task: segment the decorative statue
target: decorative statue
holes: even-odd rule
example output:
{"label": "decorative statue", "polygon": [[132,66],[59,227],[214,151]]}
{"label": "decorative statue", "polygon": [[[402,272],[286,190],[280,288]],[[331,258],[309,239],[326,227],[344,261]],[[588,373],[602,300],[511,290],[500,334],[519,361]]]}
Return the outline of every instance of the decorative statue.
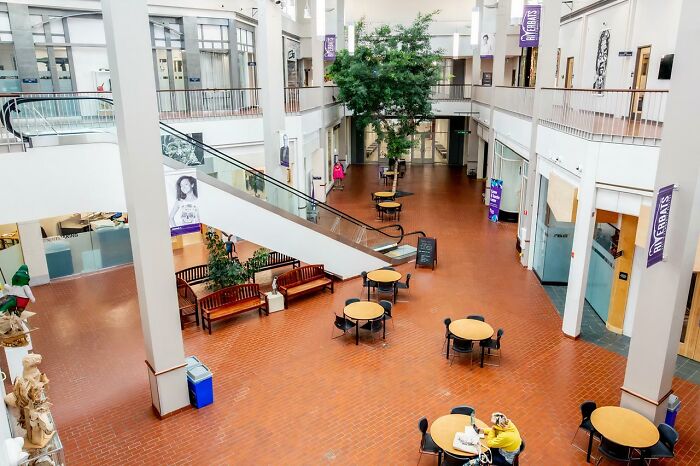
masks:
{"label": "decorative statue", "polygon": [[35,302],[36,300],[29,285],[30,277],[27,265],[22,265],[13,276],[10,284],[5,284],[3,289],[5,294],[4,298],[0,298],[0,313],[14,312],[18,317],[26,307],[30,301]]}
{"label": "decorative statue", "polygon": [[50,405],[46,393],[49,380],[46,375],[40,372],[37,366],[42,362],[42,356],[38,354],[29,354],[22,359],[23,369],[22,375],[16,378],[13,387],[13,392],[5,396],[5,401],[9,406],[17,408],[19,412],[18,424],[26,431],[25,439],[28,449],[42,448],[49,442],[55,433],[55,429],[49,409]]}
{"label": "decorative statue", "polygon": [[272,284],[272,293],[273,295],[277,295],[278,288],[277,281],[277,277],[276,275],[273,279]]}

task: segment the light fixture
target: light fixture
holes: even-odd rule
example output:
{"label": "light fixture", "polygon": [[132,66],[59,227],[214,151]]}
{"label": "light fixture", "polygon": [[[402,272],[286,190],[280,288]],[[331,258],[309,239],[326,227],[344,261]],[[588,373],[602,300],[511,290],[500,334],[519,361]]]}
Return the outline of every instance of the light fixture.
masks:
{"label": "light fixture", "polygon": [[349,24],[347,29],[348,39],[348,54],[353,55],[355,51],[355,25],[353,24]]}
{"label": "light fixture", "polygon": [[308,0],[307,0],[304,8],[303,15],[304,19],[311,19],[311,14]]}
{"label": "light fixture", "polygon": [[453,38],[452,53],[453,59],[457,59],[459,55],[459,43],[460,37],[458,32],[454,32],[456,33],[453,33]]}
{"label": "light fixture", "polygon": [[510,24],[513,25],[519,24],[522,18],[524,6],[524,0],[511,0]]}
{"label": "light fixture", "polygon": [[325,0],[316,0],[315,8],[316,24],[316,32],[317,36],[324,37],[325,35],[325,17],[326,13],[325,8]]}
{"label": "light fixture", "polygon": [[479,41],[479,25],[480,15],[479,8],[475,7],[472,11],[471,24],[471,33],[470,42],[472,46],[478,45]]}

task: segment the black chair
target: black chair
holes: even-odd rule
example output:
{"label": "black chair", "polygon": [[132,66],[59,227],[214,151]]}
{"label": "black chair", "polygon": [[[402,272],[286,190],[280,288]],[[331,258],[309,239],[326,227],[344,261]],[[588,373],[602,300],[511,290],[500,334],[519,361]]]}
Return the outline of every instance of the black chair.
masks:
{"label": "black chair", "polygon": [[[339,316],[336,314],[335,316],[334,327],[331,334],[332,338],[336,338],[337,338],[346,334],[355,327],[355,323],[349,320],[343,316]],[[335,337],[333,335],[333,333],[336,328],[342,331],[342,334]]]}
{"label": "black chair", "polygon": [[597,404],[593,401],[585,401],[580,406],[582,420],[571,441],[571,445],[584,452],[588,452],[575,444],[576,436],[581,429],[588,432],[587,446],[591,445],[594,438],[600,439],[601,436],[595,430],[590,419],[592,412],[597,408]]}
{"label": "black chair", "polygon": [[359,298],[350,298],[345,301],[345,306],[347,306],[353,303],[361,301]]}
{"label": "black chair", "polygon": [[485,322],[485,318],[483,316],[479,315],[470,315],[466,317],[468,318],[466,319],[478,320],[484,322]]}
{"label": "black chair", "polygon": [[409,295],[410,293],[410,288],[409,286],[411,277],[411,273],[408,273],[406,277],[406,281],[404,282],[397,282],[396,284],[396,288],[398,289],[402,289],[409,290]]}
{"label": "black chair", "polygon": [[497,336],[495,340],[491,338],[480,342],[480,346],[485,352],[485,356],[491,357],[498,358],[498,364],[484,363],[487,365],[500,366],[501,350],[501,340],[504,330],[499,328],[497,332]]}
{"label": "black chair", "polygon": [[660,441],[651,447],[642,450],[641,454],[646,463],[650,465],[652,460],[666,458],[674,458],[674,448],[679,439],[679,434],[674,428],[667,424],[663,423],[658,426]]}
{"label": "black chair", "polygon": [[376,291],[377,295],[382,294],[390,294],[392,298],[392,302],[395,302],[396,294],[396,287],[394,283],[383,283],[379,282],[376,287]]}
{"label": "black chair", "polygon": [[390,266],[385,266],[378,270],[388,270],[395,271],[395,268],[394,268]]}
{"label": "black chair", "polygon": [[387,321],[391,320],[392,324],[392,327],[395,327],[394,324],[393,320],[392,311],[393,306],[391,302],[384,300],[382,300],[378,302],[384,309],[384,317],[385,321]]}
{"label": "black chair", "polygon": [[492,463],[493,466],[519,466],[519,458],[522,453],[525,449],[525,441],[521,438],[521,444],[520,448],[516,454],[513,463],[508,463],[504,460],[500,458],[495,457]]}
{"label": "black chair", "polygon": [[603,437],[602,437],[598,450],[601,455],[597,460],[596,465],[600,464],[602,460],[606,458],[614,461],[623,462],[630,464],[632,460],[632,452],[631,448],[617,444]]}
{"label": "black chair", "polygon": [[462,356],[469,355],[470,359],[470,364],[472,363],[473,345],[472,340],[466,340],[452,336],[453,341],[452,346],[452,357],[450,361],[451,366],[454,360],[457,355]]}
{"label": "black chair", "polygon": [[450,319],[449,317],[444,319],[445,331],[445,339],[443,345],[442,352],[445,352],[447,344],[448,345],[449,345],[450,335],[449,326],[451,323],[451,317]]}
{"label": "black chair", "polygon": [[361,274],[363,280],[362,289],[363,293],[365,288],[374,288],[376,287],[376,283],[372,281],[367,278],[367,271],[362,271]]}
{"label": "black chair", "polygon": [[458,414],[471,416],[475,411],[472,407],[465,405],[461,405],[453,408],[451,410],[450,414]]}
{"label": "black chair", "polygon": [[418,463],[420,463],[423,454],[427,454],[439,456],[441,452],[440,448],[436,445],[431,436],[427,431],[428,427],[428,421],[426,417],[424,417],[419,420],[418,426],[421,433],[421,440],[419,450],[420,455]]}

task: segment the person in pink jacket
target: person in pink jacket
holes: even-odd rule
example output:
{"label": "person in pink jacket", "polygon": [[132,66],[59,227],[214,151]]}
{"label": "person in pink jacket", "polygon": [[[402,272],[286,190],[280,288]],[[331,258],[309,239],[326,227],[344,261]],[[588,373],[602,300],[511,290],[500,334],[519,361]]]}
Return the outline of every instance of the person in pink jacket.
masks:
{"label": "person in pink jacket", "polygon": [[332,175],[334,182],[334,189],[340,189],[340,190],[344,189],[344,179],[345,175],[343,166],[337,159],[333,167]]}

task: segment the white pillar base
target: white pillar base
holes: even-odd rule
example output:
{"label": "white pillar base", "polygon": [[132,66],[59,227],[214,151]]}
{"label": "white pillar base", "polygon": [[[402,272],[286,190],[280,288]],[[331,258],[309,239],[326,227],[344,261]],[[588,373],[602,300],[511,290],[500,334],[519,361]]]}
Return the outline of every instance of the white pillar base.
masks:
{"label": "white pillar base", "polygon": [[182,366],[165,372],[155,373],[147,362],[148,373],[153,407],[157,415],[161,418],[175,413],[190,406],[189,401],[185,363]]}

